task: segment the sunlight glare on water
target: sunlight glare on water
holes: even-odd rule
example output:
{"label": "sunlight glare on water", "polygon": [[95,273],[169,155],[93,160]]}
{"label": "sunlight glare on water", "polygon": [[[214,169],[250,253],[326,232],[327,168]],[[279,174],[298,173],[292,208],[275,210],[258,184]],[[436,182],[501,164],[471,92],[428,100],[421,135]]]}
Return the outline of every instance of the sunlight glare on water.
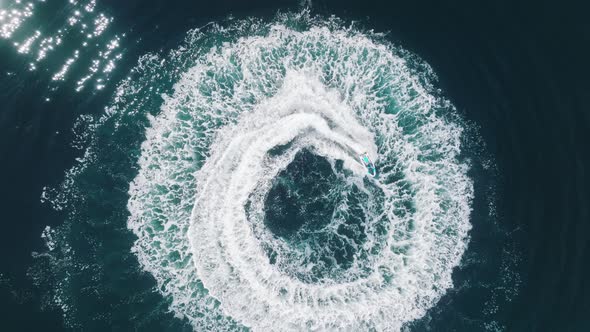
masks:
{"label": "sunlight glare on water", "polygon": [[[49,25],[44,24],[38,29],[30,29],[29,27],[40,25],[35,13],[44,10],[49,4],[44,1],[28,2],[18,0],[11,4],[0,5],[0,37],[11,41],[16,52],[27,56],[29,60],[29,70],[34,71],[39,69],[51,73],[50,77],[56,89],[58,82],[69,81],[78,92],[90,85],[99,90],[103,89],[110,79],[118,61],[122,58],[123,54],[119,49],[121,40],[124,36],[108,30],[114,19],[101,12],[96,11],[96,0],[81,1],[73,0],[69,1],[71,5],[64,11],[55,11],[56,22]],[[75,74],[70,73],[75,70]]]}

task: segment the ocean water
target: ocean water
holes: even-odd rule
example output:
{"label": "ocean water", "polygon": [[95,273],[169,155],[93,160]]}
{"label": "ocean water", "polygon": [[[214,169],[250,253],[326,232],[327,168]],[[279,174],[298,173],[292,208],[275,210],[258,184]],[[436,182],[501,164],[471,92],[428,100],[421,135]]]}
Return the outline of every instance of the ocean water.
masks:
{"label": "ocean water", "polygon": [[[590,32],[583,3],[496,2],[492,4],[419,2],[397,3],[331,1],[233,2],[49,0],[7,1],[0,1],[0,68],[3,108],[0,119],[4,219],[0,289],[4,330],[161,331],[584,331],[590,329],[590,295],[588,291],[589,151],[586,146],[590,133],[588,43]],[[371,178],[357,156],[365,151],[374,162],[379,175]]]}

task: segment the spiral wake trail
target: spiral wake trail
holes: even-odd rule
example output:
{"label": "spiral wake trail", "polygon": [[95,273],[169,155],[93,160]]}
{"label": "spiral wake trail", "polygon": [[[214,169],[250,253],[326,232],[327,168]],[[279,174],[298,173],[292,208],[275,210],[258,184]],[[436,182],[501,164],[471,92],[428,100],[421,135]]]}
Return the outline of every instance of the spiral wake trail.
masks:
{"label": "spiral wake trail", "polygon": [[[467,174],[470,164],[461,158],[463,123],[451,104],[435,93],[429,82],[434,76],[430,68],[413,55],[374,36],[343,26],[335,20],[285,15],[268,24],[245,21],[234,21],[231,27],[213,27],[205,35],[223,36],[229,30],[242,32],[239,37],[191,55],[191,65],[175,83],[173,93],[165,96],[160,112],[151,118],[139,156],[139,172],[130,186],[128,208],[131,214],[127,225],[138,237],[133,249],[143,268],[156,278],[161,292],[171,300],[170,307],[177,315],[188,318],[196,329],[234,330],[244,326],[255,330],[356,330],[361,329],[400,330],[403,324],[423,316],[453,285],[451,275],[467,247],[473,184]],[[375,162],[380,176],[371,179],[357,157],[366,151]],[[204,50],[209,37],[201,35],[187,42],[186,48]]]}

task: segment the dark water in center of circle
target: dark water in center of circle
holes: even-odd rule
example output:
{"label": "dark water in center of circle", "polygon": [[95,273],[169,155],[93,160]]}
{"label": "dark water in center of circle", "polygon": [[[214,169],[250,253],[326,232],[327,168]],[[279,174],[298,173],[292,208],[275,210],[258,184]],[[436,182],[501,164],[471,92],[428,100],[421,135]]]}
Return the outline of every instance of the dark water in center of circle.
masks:
{"label": "dark water in center of circle", "polygon": [[[417,54],[432,66],[439,79],[438,86],[466,118],[476,124],[498,169],[496,222],[512,233],[514,253],[519,256],[518,265],[505,267],[504,274],[508,280],[518,273],[518,287],[510,301],[499,301],[495,312],[489,313],[508,331],[590,331],[590,255],[588,246],[590,242],[590,122],[590,22],[587,17],[590,5],[581,1],[451,1],[362,1],[312,1],[312,12],[358,21],[376,31],[389,31],[387,38]],[[142,54],[176,48],[188,30],[225,17],[272,16],[278,10],[299,10],[299,1],[221,1],[210,2],[168,1],[99,1],[96,6],[115,19],[109,29],[125,35],[121,42],[122,57],[104,89],[74,92],[75,82],[52,83],[50,73],[42,67],[29,72],[30,57],[18,53],[11,40],[0,39],[0,200],[2,204],[2,230],[0,240],[0,306],[3,331],[66,330],[59,309],[42,305],[48,302],[47,294],[31,282],[32,251],[44,251],[40,235],[46,225],[58,226],[64,216],[39,202],[43,187],[58,184],[81,152],[70,147],[75,119],[82,114],[100,114],[111,99],[117,82],[126,76]],[[425,319],[410,326],[411,330],[454,331],[472,331],[487,328],[471,321],[484,298],[477,290],[477,283],[485,284],[486,265],[458,270],[454,276],[456,289],[450,291]],[[190,330],[190,325],[169,314],[159,294],[152,290],[154,280],[139,269],[128,284],[113,282],[118,288],[112,294],[125,294],[126,290],[153,292],[145,303],[113,313],[113,326],[87,325],[85,330]],[[476,224],[469,252],[493,247],[493,234],[486,234],[486,224]],[[279,223],[272,226],[277,235],[289,237],[306,226],[302,224],[293,229]],[[56,14],[42,19],[36,28],[61,24],[64,18]],[[283,206],[289,211],[289,188],[277,186]],[[134,237],[113,239],[111,245],[120,245],[122,253]],[[59,13],[55,8],[68,8],[65,2],[53,1],[46,12]],[[135,264],[133,254],[115,262]],[[472,290],[466,295],[460,292],[467,280]],[[109,310],[87,306],[89,318],[93,310],[105,312]],[[330,180],[331,171],[317,178]]]}

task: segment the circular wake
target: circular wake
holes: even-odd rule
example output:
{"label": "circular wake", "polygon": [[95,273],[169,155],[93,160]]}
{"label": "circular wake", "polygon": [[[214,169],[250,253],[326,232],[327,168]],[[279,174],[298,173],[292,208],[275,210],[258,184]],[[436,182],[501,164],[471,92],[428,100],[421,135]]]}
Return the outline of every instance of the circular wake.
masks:
{"label": "circular wake", "polygon": [[[463,125],[453,106],[435,93],[428,83],[434,74],[419,59],[373,35],[343,27],[339,22],[301,17],[284,16],[270,25],[249,21],[234,22],[231,27],[211,27],[207,37],[195,37],[194,43],[209,50],[195,53],[191,68],[183,74],[148,128],[139,159],[140,171],[129,189],[129,227],[138,237],[134,249],[143,268],[155,276],[161,292],[172,299],[170,306],[177,315],[189,318],[196,329],[234,330],[244,326],[257,330],[400,330],[403,324],[423,316],[452,285],[451,275],[467,246],[473,185],[467,174],[469,165],[460,158]],[[378,178],[369,177],[358,157],[366,151],[377,166]],[[215,43],[206,42],[227,35],[242,36]]]}

